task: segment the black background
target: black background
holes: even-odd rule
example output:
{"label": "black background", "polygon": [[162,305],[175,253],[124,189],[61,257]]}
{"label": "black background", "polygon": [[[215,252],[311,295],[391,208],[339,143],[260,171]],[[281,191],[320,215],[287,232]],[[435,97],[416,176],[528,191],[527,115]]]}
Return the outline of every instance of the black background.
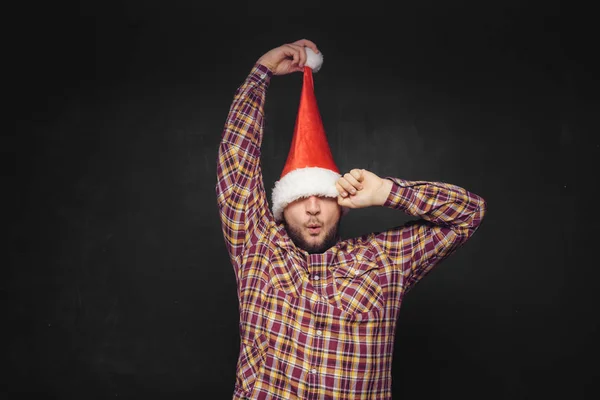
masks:
{"label": "black background", "polygon": [[[5,359],[1,386],[11,399],[35,392],[34,398],[73,399],[231,399],[239,341],[235,281],[222,239],[214,194],[217,147],[233,93],[264,51],[304,37],[313,40],[325,55],[324,67],[315,76],[315,90],[332,151],[340,169],[366,168],[380,175],[454,183],[484,197],[489,205],[485,221],[471,240],[418,285],[405,299],[398,324],[393,369],[395,399],[585,399],[598,397],[598,260],[598,162],[599,150],[595,22],[591,10],[549,2],[364,2],[323,6],[316,2],[147,2],[131,1],[24,3],[4,15],[5,106],[13,135],[3,135],[8,266],[1,281]],[[265,185],[270,191],[286,160],[299,98],[301,74],[273,78],[267,97],[263,163]],[[410,217],[386,208],[351,211],[342,226],[342,235],[352,236],[401,224]]]}

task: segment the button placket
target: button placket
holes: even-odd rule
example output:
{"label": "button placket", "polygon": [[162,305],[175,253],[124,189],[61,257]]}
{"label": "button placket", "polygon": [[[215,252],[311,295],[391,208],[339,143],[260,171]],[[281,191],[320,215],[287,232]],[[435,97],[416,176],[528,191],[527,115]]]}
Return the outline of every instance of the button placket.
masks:
{"label": "button placket", "polygon": [[[319,303],[315,309],[315,313],[313,337],[313,342],[312,354],[310,360],[311,364],[309,381],[316,383],[318,380],[317,375],[320,366],[323,360],[323,349],[324,341],[322,328],[323,330],[324,324],[323,320],[327,308],[327,304],[325,301]],[[325,296],[323,296],[324,300]]]}
{"label": "button placket", "polygon": [[[318,373],[325,358],[323,349],[325,341],[324,334],[324,329],[325,325],[322,318],[326,318],[327,311],[330,306],[330,295],[327,288],[331,286],[329,268],[331,255],[311,255],[309,260],[310,280],[315,292],[319,295],[319,300],[314,306],[314,317],[312,329],[312,346],[310,350],[311,353],[308,359],[309,363],[307,370],[307,382],[309,386],[317,385],[320,380]],[[308,392],[306,398],[312,398],[317,392]]]}

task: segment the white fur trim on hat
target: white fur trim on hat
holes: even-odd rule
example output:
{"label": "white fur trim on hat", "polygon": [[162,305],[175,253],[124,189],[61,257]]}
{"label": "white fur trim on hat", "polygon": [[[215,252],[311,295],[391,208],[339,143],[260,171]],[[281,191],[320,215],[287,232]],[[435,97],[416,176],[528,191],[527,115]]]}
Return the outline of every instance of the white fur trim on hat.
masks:
{"label": "white fur trim on hat", "polygon": [[321,67],[323,63],[323,56],[321,52],[317,53],[314,52],[311,48],[307,47],[305,47],[306,57],[307,55],[306,65],[310,67],[313,71],[314,72],[318,72]]}
{"label": "white fur trim on hat", "polygon": [[277,223],[283,219],[283,211],[287,205],[296,200],[302,198],[309,197],[313,195],[337,198],[338,192],[335,185],[341,175],[331,170],[318,167],[308,167],[294,170],[288,173],[282,178],[276,182],[272,192],[273,214]]}

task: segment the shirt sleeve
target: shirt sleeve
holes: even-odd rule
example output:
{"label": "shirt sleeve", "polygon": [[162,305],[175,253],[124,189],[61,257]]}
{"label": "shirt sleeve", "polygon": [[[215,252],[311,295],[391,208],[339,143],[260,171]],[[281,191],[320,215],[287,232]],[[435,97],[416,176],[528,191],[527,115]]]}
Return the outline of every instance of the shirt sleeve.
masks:
{"label": "shirt sleeve", "polygon": [[261,170],[260,161],[263,126],[263,116],[266,93],[273,71],[258,63],[253,66],[249,75],[235,93],[224,128],[218,152],[216,195],[225,243],[238,278],[239,259],[245,248],[260,235],[259,230],[266,227],[262,220],[272,218],[266,198]]}
{"label": "shirt sleeve", "polygon": [[377,234],[376,238],[394,265],[402,269],[405,293],[409,290],[421,279],[430,272],[433,267],[452,254],[470,238],[479,227],[485,215],[487,204],[483,198],[458,186],[442,182],[412,181],[386,177],[394,183],[384,206],[401,210],[408,214],[420,218],[403,225]]}

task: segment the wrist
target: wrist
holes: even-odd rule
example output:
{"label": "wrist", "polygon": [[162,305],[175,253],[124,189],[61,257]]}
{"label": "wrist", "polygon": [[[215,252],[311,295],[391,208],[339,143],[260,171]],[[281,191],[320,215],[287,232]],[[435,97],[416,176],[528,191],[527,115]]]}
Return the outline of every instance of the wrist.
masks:
{"label": "wrist", "polygon": [[383,178],[381,186],[376,194],[375,205],[379,206],[383,206],[387,200],[392,189],[393,183],[391,180]]}
{"label": "wrist", "polygon": [[275,67],[270,63],[267,61],[262,57],[257,60],[258,65],[259,64],[262,65],[267,68],[271,71],[273,72],[275,71]]}

